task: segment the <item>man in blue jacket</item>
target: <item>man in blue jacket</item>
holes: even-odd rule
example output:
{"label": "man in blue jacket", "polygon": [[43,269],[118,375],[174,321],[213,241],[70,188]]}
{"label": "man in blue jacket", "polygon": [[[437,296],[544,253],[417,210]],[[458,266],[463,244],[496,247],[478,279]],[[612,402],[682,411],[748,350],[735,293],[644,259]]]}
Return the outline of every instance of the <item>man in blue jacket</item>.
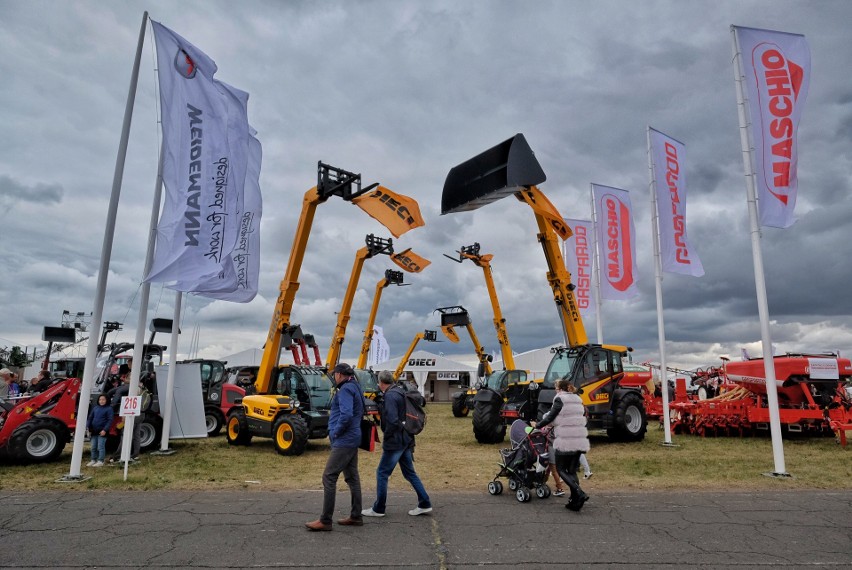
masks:
{"label": "man in blue jacket", "polygon": [[318,520],[306,523],[307,528],[312,531],[332,531],[332,516],[334,512],[337,483],[340,473],[344,473],[344,479],[349,487],[351,496],[351,511],[348,517],[338,520],[338,524],[346,526],[362,526],[362,499],[358,466],[358,452],[361,436],[360,422],[364,414],[363,391],[354,376],[354,371],[350,365],[343,363],[338,363],[333,370],[336,392],[332,399],[328,423],[329,439],[331,443],[331,449],[322,478],[324,493],[324,498],[322,514]]}
{"label": "man in blue jacket", "polygon": [[377,517],[385,517],[388,480],[395,467],[399,465],[404,478],[411,484],[417,495],[418,503],[417,507],[408,511],[409,515],[415,516],[430,513],[432,509],[430,499],[414,468],[413,451],[416,439],[403,428],[406,406],[403,386],[394,383],[393,376],[389,371],[381,371],[378,376],[379,386],[384,395],[381,413],[381,427],[383,431],[383,453],[377,468],[377,498],[372,508],[362,511],[362,516]]}

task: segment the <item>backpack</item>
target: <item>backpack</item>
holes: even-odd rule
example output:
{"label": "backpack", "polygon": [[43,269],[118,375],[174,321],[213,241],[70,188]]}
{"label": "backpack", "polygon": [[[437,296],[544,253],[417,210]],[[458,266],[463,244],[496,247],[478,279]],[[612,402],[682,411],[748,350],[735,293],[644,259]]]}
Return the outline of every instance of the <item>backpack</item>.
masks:
{"label": "backpack", "polygon": [[411,435],[416,436],[422,432],[426,424],[427,416],[424,408],[425,404],[425,398],[416,390],[406,390],[400,386],[405,404],[405,415],[402,422],[403,429]]}

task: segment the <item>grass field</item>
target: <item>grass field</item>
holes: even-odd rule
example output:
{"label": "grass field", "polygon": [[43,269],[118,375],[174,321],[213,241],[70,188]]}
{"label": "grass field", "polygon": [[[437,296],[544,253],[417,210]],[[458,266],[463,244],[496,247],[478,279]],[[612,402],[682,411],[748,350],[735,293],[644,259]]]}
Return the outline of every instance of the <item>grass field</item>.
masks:
{"label": "grass field", "polygon": [[[595,476],[582,484],[588,490],[625,491],[677,489],[710,491],[729,490],[852,489],[852,447],[842,448],[833,437],[784,441],[785,467],[791,478],[773,478],[762,475],[775,469],[770,437],[734,438],[701,438],[694,436],[673,436],[674,447],[662,447],[663,431],[653,423],[643,443],[611,443],[604,434],[592,434],[588,458]],[[271,440],[255,438],[250,447],[230,446],[223,435],[211,439],[171,441],[175,454],[168,456],[143,455],[139,464],[130,467],[127,482],[120,467],[83,468],[84,474],[93,476],[84,482],[72,484],[55,482],[70,471],[71,447],[70,443],[58,462],[42,465],[18,465],[0,462],[0,488],[4,490],[196,490],[209,489],[282,490],[321,489],[321,475],[329,449],[328,440],[312,440],[303,456],[287,457],[275,453]],[[449,404],[429,404],[427,429],[417,438],[416,467],[429,492],[466,491],[483,492],[496,473],[500,447],[509,447],[508,437],[503,444],[481,445],[474,441],[470,418],[453,418]],[[375,489],[375,470],[381,453],[361,452],[359,461],[363,489],[368,492]],[[408,488],[398,471],[391,477],[391,490]],[[88,462],[88,444],[82,462]]]}

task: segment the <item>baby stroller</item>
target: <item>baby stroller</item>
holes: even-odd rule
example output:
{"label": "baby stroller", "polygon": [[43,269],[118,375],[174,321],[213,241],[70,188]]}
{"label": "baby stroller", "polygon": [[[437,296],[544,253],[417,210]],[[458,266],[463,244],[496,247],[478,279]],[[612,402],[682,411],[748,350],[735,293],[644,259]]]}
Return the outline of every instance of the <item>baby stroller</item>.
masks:
{"label": "baby stroller", "polygon": [[551,495],[551,491],[546,483],[549,463],[548,443],[546,434],[540,430],[531,428],[525,421],[518,419],[513,422],[510,428],[510,441],[513,448],[500,450],[501,459],[499,463],[500,470],[488,485],[488,490],[491,495],[500,495],[503,490],[503,483],[497,479],[503,477],[507,477],[510,490],[515,491],[517,500],[521,502],[531,501],[533,488],[537,497],[544,499]]}

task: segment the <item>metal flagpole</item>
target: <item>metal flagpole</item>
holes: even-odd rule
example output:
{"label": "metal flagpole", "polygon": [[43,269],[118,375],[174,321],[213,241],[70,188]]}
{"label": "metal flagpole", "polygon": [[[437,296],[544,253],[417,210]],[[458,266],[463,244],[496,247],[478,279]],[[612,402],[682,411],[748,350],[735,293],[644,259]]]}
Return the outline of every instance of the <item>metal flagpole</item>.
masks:
{"label": "metal flagpole", "polygon": [[653,158],[650,136],[650,126],[646,132],[647,138],[648,160],[650,179],[650,188],[652,208],[651,219],[655,275],[659,350],[660,354],[660,369],[661,389],[663,404],[664,428],[664,445],[672,446],[669,406],[669,398],[665,342],[664,313],[662,297],[662,273],[659,225],[659,215],[655,185],[655,178]]}
{"label": "metal flagpole", "polygon": [[770,475],[780,477],[791,476],[786,472],[780,423],[776,379],[769,326],[768,305],[762,256],[756,199],[755,178],[752,160],[752,148],[749,136],[749,122],[747,118],[747,103],[743,83],[744,79],[743,74],[740,48],[735,26],[731,26],[733,45],[734,67],[742,154],[745,174],[756,289],[761,330],[761,335],[768,405],[770,418],[770,429],[773,451],[775,471]]}
{"label": "metal flagpole", "polygon": [[84,439],[92,388],[94,381],[94,369],[99,350],[97,341],[101,334],[104,301],[115,228],[115,223],[122,182],[130,129],[136,93],[145,32],[149,12],[144,11],[137,48],[134,60],[115,169],[102,248],[90,333],[90,340],[88,345],[80,394],[70,470],[69,474],[61,479],[67,481],[75,481],[82,480],[81,467]]}
{"label": "metal flagpole", "polygon": [[600,276],[600,271],[601,263],[599,249],[599,242],[597,234],[597,221],[593,187],[590,183],[590,195],[592,218],[593,238],[594,242],[593,246],[594,256],[595,277],[594,290],[596,312],[596,335],[598,344],[603,344],[602,321],[601,311]]}
{"label": "metal flagpole", "polygon": [[176,362],[182,300],[182,292],[176,290],[175,299],[175,303],[171,334],[169,366],[168,371],[165,404],[164,411],[161,407],[161,412],[163,416],[163,429],[161,440],[159,453],[164,454],[168,452],[170,428],[174,398],[173,398],[176,369]]}

